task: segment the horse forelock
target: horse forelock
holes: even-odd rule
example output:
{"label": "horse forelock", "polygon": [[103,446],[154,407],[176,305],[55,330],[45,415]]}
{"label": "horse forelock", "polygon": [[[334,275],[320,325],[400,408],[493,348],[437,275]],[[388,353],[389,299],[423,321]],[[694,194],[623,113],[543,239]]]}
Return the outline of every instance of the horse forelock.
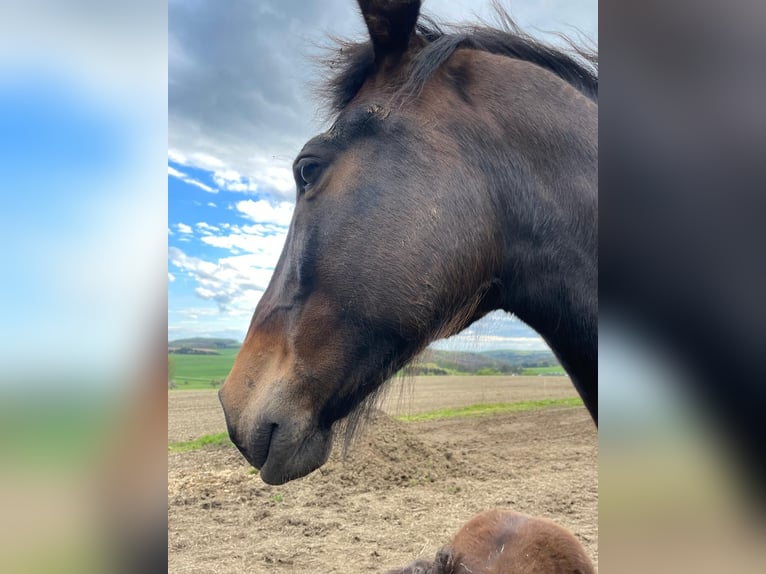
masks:
{"label": "horse forelock", "polygon": [[[402,59],[402,69],[396,71],[398,84],[394,95],[406,97],[418,94],[428,80],[450,57],[458,48],[466,48],[530,62],[552,72],[595,102],[598,96],[598,57],[595,51],[578,45],[563,34],[558,35],[569,45],[569,50],[552,46],[525,34],[502,8],[495,4],[499,27],[487,25],[456,26],[440,24],[430,17],[421,15],[417,23],[415,40],[411,45],[409,57]],[[339,113],[354,99],[366,81],[378,72],[372,43],[346,41],[335,38],[336,45],[330,56],[324,59],[328,75],[320,89],[320,93],[332,113]]]}

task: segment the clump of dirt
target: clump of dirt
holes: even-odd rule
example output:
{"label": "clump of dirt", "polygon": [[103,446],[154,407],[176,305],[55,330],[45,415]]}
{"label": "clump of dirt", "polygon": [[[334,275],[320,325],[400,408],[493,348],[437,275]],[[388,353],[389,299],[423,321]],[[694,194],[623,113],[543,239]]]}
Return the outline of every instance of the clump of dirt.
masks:
{"label": "clump of dirt", "polygon": [[[381,411],[375,411],[348,447],[344,450],[344,437],[336,436],[331,456],[326,464],[306,477],[298,480],[293,484],[310,483],[326,491],[340,489],[362,492],[386,490],[392,487],[409,487],[441,481],[449,476],[452,464],[450,453],[444,454],[442,447],[430,445],[419,438],[410,425],[398,421]],[[169,504],[182,506],[205,501],[208,497],[236,490],[241,501],[262,498],[266,487],[257,476],[257,471],[251,468],[231,445],[209,448],[177,457],[179,465],[187,466],[185,473],[169,481]],[[220,457],[228,462],[227,468],[208,469],[207,454],[217,450]],[[189,492],[196,493],[191,498]]]}
{"label": "clump of dirt", "polygon": [[449,472],[450,459],[437,448],[422,441],[408,425],[394,419],[382,411],[375,411],[371,416],[369,422],[360,430],[348,449],[344,449],[342,437],[336,437],[333,452],[327,464],[319,471],[321,475],[335,479],[345,486],[363,486],[366,490],[383,489],[392,486],[413,486],[437,481],[446,477]]}

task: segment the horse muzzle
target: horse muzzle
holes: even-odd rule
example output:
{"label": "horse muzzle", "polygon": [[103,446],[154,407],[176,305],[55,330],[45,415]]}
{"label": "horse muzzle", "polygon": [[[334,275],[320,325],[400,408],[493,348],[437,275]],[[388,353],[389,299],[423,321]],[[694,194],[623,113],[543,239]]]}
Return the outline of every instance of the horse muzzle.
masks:
{"label": "horse muzzle", "polygon": [[329,457],[332,445],[332,429],[323,429],[312,425],[280,418],[276,423],[273,419],[262,417],[254,424],[231,424],[227,416],[228,432],[231,440],[248,462],[259,471],[261,479],[268,484],[279,485],[306,475],[323,465]]}

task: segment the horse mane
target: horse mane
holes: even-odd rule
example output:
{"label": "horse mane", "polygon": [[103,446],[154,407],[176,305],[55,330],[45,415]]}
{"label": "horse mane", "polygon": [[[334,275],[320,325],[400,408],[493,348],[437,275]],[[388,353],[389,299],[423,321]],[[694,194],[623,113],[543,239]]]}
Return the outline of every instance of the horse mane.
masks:
{"label": "horse mane", "polygon": [[[497,13],[500,28],[484,25],[441,25],[429,17],[420,15],[415,31],[423,46],[411,59],[406,80],[397,92],[408,95],[419,93],[425,83],[438,68],[459,48],[468,48],[530,62],[554,73],[594,101],[598,98],[598,57],[595,51],[581,47],[563,34],[558,34],[569,46],[571,53],[537,40],[522,31],[511,17],[496,2],[494,7]],[[338,113],[355,97],[365,81],[374,72],[374,56],[371,41],[357,42],[336,39],[337,45],[330,57],[324,59],[329,71],[328,77],[320,91],[332,112]]]}

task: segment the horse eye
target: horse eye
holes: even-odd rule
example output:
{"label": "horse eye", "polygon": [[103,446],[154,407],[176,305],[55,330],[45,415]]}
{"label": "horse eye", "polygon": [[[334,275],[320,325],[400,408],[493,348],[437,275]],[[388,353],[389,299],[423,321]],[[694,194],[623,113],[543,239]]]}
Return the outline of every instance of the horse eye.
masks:
{"label": "horse eye", "polygon": [[302,181],[304,185],[310,185],[315,182],[318,178],[320,171],[320,165],[319,163],[307,161],[301,165],[300,170],[300,176]]}

